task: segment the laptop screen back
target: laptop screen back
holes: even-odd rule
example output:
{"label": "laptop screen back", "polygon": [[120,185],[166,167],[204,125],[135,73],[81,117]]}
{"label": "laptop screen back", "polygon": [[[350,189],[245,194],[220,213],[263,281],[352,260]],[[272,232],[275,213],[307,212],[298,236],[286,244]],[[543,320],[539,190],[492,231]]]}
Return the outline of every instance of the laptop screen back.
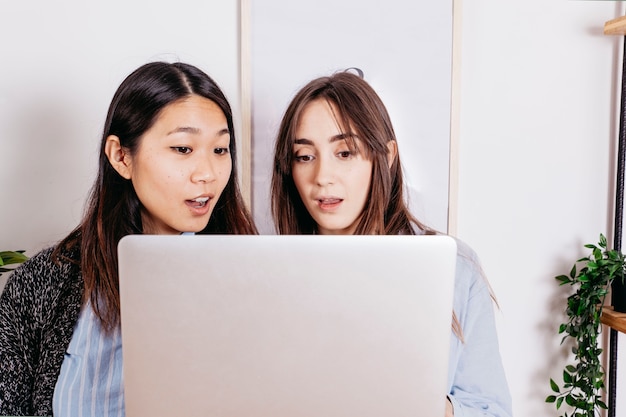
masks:
{"label": "laptop screen back", "polygon": [[456,247],[453,238],[438,236],[141,236],[125,236],[119,244],[119,261],[126,414],[130,417],[166,415],[255,417],[268,416],[310,417],[355,416],[444,416],[448,357],[450,340]]}

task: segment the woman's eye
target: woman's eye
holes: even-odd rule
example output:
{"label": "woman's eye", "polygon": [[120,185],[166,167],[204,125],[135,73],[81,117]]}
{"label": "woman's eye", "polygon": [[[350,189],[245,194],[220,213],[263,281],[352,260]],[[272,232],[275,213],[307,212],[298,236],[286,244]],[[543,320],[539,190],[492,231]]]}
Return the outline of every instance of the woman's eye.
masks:
{"label": "woman's eye", "polygon": [[179,153],[184,154],[188,154],[192,152],[192,150],[190,147],[180,146],[175,146],[170,148],[172,149]]}
{"label": "woman's eye", "polygon": [[296,154],[295,159],[297,162],[308,162],[313,160],[315,158],[311,155],[297,155]]}
{"label": "woman's eye", "polygon": [[214,149],[214,153],[218,155],[225,155],[229,153],[229,148],[225,147],[227,148],[218,148]]}
{"label": "woman's eye", "polygon": [[338,156],[341,158],[346,159],[352,156],[352,152],[348,150],[344,151],[342,151],[338,152]]}

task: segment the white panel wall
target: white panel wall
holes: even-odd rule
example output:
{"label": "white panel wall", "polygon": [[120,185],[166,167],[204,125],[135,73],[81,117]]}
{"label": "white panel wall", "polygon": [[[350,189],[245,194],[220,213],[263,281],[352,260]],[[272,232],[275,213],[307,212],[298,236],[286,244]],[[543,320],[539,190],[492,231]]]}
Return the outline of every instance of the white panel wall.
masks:
{"label": "white panel wall", "polygon": [[[562,370],[568,359],[568,349],[559,345],[558,325],[564,320],[566,289],[558,286],[553,276],[568,273],[575,259],[587,254],[583,244],[596,242],[601,232],[606,234],[612,230],[612,188],[614,184],[615,103],[619,89],[616,72],[621,71],[621,62],[616,60],[620,37],[603,36],[604,23],[622,14],[620,2],[598,1],[541,1],[464,0],[463,4],[458,235],[478,250],[501,306],[499,317],[501,347],[514,401],[514,416],[521,417],[560,415],[553,405],[543,403],[549,392],[549,377],[561,380]],[[618,389],[622,398],[615,415],[625,416],[626,383],[623,379],[626,357],[621,356],[622,377]],[[622,335],[620,345],[626,343]]]}
{"label": "white panel wall", "polygon": [[0,155],[0,250],[26,249],[29,255],[64,237],[81,219],[85,198],[95,176],[99,143],[108,105],[116,88],[125,76],[141,64],[158,59],[186,61],[202,68],[220,84],[235,110],[239,110],[238,0],[155,2],[146,0],[85,2],[78,0],[24,0],[16,2],[0,2]]}
{"label": "white panel wall", "polygon": [[253,204],[255,219],[262,233],[274,233],[269,213],[269,178],[271,174],[274,138],[283,112],[296,91],[313,78],[351,67],[359,67],[364,71],[365,77],[379,93],[389,110],[398,138],[400,152],[410,189],[412,207],[421,220],[441,230],[447,230],[448,191],[448,156],[449,152],[452,36],[452,1],[358,0],[320,0],[302,3],[285,0],[256,0],[252,2],[252,74],[253,150]]}

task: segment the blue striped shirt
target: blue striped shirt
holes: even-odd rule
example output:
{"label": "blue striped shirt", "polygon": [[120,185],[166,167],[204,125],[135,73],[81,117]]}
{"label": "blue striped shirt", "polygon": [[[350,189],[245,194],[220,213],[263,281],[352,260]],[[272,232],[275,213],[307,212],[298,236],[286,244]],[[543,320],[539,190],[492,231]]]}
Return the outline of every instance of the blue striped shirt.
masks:
{"label": "blue striped shirt", "polygon": [[55,387],[53,399],[53,412],[54,416],[83,417],[93,416],[104,417],[121,417],[125,416],[122,373],[122,352],[121,333],[119,327],[110,335],[106,335],[92,309],[91,303],[87,302],[82,309],[69,346],[66,352],[61,368],[60,374]]}

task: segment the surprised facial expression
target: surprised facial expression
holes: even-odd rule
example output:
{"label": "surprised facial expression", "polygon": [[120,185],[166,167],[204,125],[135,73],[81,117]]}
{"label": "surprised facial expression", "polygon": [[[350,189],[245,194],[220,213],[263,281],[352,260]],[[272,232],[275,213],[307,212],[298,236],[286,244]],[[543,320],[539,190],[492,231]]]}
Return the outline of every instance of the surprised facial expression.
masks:
{"label": "surprised facial expression", "polygon": [[[359,149],[363,148],[358,136],[342,131],[335,116],[334,105],[321,98],[311,102],[305,107],[296,130],[296,137],[293,150],[295,158],[292,167],[293,180],[304,205],[317,224],[319,234],[353,234],[362,215],[369,193],[373,163]],[[353,138],[356,149],[348,145]]]}
{"label": "surprised facial expression", "polygon": [[229,150],[230,134],[224,113],[216,103],[203,97],[193,95],[185,99],[172,103],[163,109],[155,123],[142,137],[137,151],[132,155],[124,154],[126,169],[120,172],[124,177],[131,180],[138,197],[143,206],[142,219],[145,233],[156,234],[178,234],[182,232],[198,232],[205,228],[216,204],[230,177],[232,169],[232,162]]}

